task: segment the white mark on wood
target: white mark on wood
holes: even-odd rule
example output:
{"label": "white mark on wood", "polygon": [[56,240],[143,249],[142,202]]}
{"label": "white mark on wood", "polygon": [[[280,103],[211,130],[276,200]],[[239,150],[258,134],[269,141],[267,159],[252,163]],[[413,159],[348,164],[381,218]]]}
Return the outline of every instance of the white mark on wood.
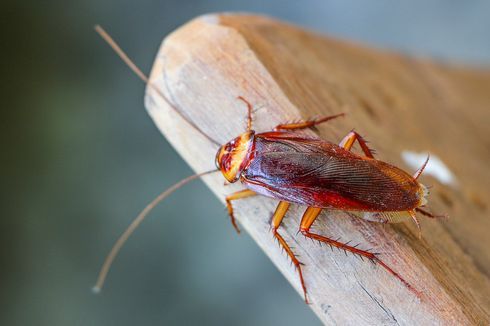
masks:
{"label": "white mark on wood", "polygon": [[216,14],[206,14],[202,16],[199,19],[209,24],[216,25],[218,25],[220,21],[219,16]]}
{"label": "white mark on wood", "polygon": [[[434,154],[431,154],[429,161],[425,169],[423,174],[427,174],[432,176],[436,179],[443,184],[453,186],[453,187],[457,186],[457,181],[455,176],[442,160]],[[401,153],[401,156],[407,165],[414,169],[417,169],[421,167],[425,161],[427,157],[427,153],[419,153],[406,150]]]}

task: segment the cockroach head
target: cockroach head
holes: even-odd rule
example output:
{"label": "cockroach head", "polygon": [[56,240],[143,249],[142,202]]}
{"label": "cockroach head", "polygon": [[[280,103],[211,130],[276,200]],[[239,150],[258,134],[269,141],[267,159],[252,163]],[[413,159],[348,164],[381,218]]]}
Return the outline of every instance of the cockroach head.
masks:
{"label": "cockroach head", "polygon": [[216,165],[221,171],[226,180],[231,183],[238,181],[241,173],[247,166],[251,158],[251,153],[253,152],[254,142],[254,131],[247,131],[224,145],[220,147],[216,155]]}

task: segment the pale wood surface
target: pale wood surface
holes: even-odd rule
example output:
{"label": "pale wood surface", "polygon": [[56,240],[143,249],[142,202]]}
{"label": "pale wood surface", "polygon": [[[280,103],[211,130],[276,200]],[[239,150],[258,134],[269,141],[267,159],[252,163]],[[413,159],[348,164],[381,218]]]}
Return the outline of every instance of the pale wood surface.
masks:
{"label": "pale wood surface", "polygon": [[[295,207],[288,212],[282,232],[305,264],[304,273],[313,309],[325,324],[490,324],[490,215],[488,206],[490,174],[490,73],[443,66],[324,37],[268,18],[242,15],[208,15],[192,21],[166,38],[156,58],[150,78],[195,124],[223,144],[245,129],[245,107],[235,98],[241,94],[256,106],[254,129],[260,132],[269,130],[278,123],[320,115],[347,112],[348,116],[318,127],[317,135],[336,143],[353,128],[368,138],[378,151],[377,158],[410,170],[401,159],[402,150],[429,151],[442,159],[458,177],[458,187],[446,187],[428,175],[421,178],[424,183],[433,185],[429,206],[436,212],[447,212],[451,217],[449,221],[422,220],[424,240],[418,240],[416,229],[409,224],[379,225],[352,218],[341,212],[323,212],[315,226],[320,233],[358,242],[383,254],[381,258],[423,293],[419,299],[383,269],[338,251],[333,251],[296,235],[304,207]],[[146,106],[156,125],[189,164],[198,172],[213,168],[217,148],[194,130],[165,104],[152,89],[147,88]],[[301,293],[297,274],[271,236],[268,222],[277,201],[259,197],[235,202],[236,214],[240,222],[297,290]],[[209,187],[223,201],[225,194],[241,189],[241,185],[223,186],[223,177],[219,174],[204,178]]]}

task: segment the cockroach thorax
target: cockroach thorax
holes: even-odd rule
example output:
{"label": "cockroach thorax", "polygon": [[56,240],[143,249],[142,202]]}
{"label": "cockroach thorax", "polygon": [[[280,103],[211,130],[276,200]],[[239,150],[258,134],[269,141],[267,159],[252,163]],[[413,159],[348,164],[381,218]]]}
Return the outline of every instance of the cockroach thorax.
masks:
{"label": "cockroach thorax", "polygon": [[226,180],[231,183],[235,182],[240,178],[240,174],[247,165],[250,160],[254,145],[254,139],[255,131],[247,131],[224,145],[218,150],[216,157],[216,165],[221,171]]}

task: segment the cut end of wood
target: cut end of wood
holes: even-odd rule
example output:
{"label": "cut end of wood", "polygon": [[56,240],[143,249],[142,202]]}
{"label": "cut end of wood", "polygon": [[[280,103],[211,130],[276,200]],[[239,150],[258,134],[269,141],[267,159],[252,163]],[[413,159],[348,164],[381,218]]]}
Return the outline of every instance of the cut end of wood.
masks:
{"label": "cut end of wood", "polygon": [[[431,152],[453,172],[459,186],[451,187],[428,173],[420,178],[434,187],[428,202],[434,211],[450,213],[452,219],[444,224],[433,220],[423,221],[424,240],[418,241],[416,228],[405,225],[385,226],[353,218],[342,212],[333,211],[321,216],[315,227],[318,233],[357,241],[382,253],[383,260],[399,273],[421,293],[419,298],[385,271],[350,255],[331,251],[296,235],[303,207],[295,207],[288,212],[283,232],[305,264],[304,275],[312,308],[324,323],[401,324],[476,324],[489,322],[490,302],[489,296],[490,244],[486,234],[490,227],[489,211],[484,198],[490,198],[486,180],[490,180],[490,173],[486,165],[490,158],[486,139],[490,139],[490,131],[482,121],[490,121],[489,99],[480,83],[490,83],[490,74],[448,67],[371,49],[351,43],[327,38],[269,18],[239,14],[210,14],[192,21],[168,36],[159,50],[149,80],[190,120],[212,138],[225,143],[246,129],[246,111],[237,97],[242,96],[254,105],[254,128],[259,132],[268,131],[275,125],[289,121],[347,112],[346,118],[319,127],[315,134],[336,144],[353,127],[378,149],[378,159],[409,169],[401,157],[404,152]],[[151,88],[147,88],[146,106],[156,125],[187,162],[198,172],[212,168],[217,148],[170,108]],[[302,294],[297,273],[270,236],[268,221],[274,209],[274,201],[266,198],[254,198],[235,203],[238,220],[297,290]],[[223,186],[222,176],[211,176],[205,181],[222,201],[225,195],[239,189],[239,185]]]}

